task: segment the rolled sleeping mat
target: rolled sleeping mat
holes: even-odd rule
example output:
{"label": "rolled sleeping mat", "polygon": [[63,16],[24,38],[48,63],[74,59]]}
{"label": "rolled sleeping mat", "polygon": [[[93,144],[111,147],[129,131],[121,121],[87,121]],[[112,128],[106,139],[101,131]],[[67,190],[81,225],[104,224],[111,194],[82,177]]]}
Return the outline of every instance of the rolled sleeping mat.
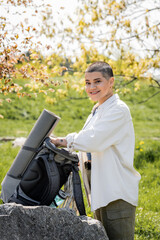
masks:
{"label": "rolled sleeping mat", "polygon": [[25,142],[23,146],[20,150],[1,184],[2,185],[1,198],[5,204],[6,203],[7,203],[10,197],[11,197],[20,181],[23,175],[29,164],[32,160],[36,154],[35,150],[39,148],[43,142],[46,137],[49,137],[55,127],[60,119],[60,117],[59,117],[53,113],[45,109],[44,109],[35,124]]}

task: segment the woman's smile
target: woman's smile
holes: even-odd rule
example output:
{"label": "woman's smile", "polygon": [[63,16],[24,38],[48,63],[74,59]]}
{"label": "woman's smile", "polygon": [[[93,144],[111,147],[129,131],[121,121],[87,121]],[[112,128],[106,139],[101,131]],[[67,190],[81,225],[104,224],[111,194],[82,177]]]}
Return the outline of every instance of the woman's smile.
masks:
{"label": "woman's smile", "polygon": [[91,95],[95,95],[101,91],[93,91],[95,92],[90,92]]}

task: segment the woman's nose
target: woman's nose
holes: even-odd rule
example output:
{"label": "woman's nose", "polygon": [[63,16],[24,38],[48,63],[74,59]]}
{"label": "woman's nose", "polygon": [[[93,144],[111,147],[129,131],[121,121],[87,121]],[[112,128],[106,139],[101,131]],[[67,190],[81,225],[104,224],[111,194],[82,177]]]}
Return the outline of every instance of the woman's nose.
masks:
{"label": "woman's nose", "polygon": [[93,83],[90,84],[90,89],[93,89],[97,86]]}

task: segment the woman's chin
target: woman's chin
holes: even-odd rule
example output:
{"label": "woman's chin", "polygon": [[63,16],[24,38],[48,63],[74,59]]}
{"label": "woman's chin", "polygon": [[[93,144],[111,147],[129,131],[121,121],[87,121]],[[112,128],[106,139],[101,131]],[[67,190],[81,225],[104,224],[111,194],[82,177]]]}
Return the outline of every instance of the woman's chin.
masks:
{"label": "woman's chin", "polygon": [[90,98],[92,101],[97,102],[98,100],[96,97],[90,96]]}

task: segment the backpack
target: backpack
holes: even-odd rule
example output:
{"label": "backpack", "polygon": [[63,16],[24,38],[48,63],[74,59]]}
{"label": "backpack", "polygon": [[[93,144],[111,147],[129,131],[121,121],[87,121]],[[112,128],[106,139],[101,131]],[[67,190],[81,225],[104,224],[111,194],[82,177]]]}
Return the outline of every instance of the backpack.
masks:
{"label": "backpack", "polygon": [[78,164],[79,160],[77,154],[71,153],[64,149],[60,149],[56,148],[54,144],[52,144],[48,136],[44,141],[42,145],[37,149],[29,147],[23,146],[24,149],[30,151],[37,151],[35,156],[28,166],[21,180],[17,186],[15,192],[10,198],[8,202],[16,202],[14,203],[30,206],[46,205],[49,206],[53,201],[56,205],[55,199],[58,194],[61,198],[65,198],[65,191],[61,190],[62,186],[66,183],[71,173],[72,173],[73,191],[75,202],[80,215],[86,215],[81,185],[81,181],[78,170],[79,172]]}

